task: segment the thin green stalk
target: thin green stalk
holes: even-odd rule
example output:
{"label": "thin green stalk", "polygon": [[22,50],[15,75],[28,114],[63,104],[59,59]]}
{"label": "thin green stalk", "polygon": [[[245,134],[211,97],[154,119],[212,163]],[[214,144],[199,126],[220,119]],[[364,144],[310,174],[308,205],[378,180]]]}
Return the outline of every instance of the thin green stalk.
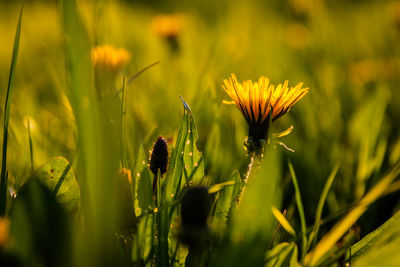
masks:
{"label": "thin green stalk", "polygon": [[126,86],[125,77],[123,77],[122,97],[121,104],[121,130],[120,128],[121,134],[121,163],[123,168],[126,168],[127,166],[126,154],[125,149],[125,128],[126,108]]}
{"label": "thin green stalk", "polygon": [[159,168],[154,178],[155,180],[156,178],[156,191],[154,195],[155,199],[155,206],[156,206],[154,214],[154,222],[153,233],[154,231],[153,240],[154,256],[152,265],[155,265],[160,266],[160,253],[161,249],[160,242],[160,230],[161,226],[160,211],[160,187],[161,189],[160,178],[161,174]]}
{"label": "thin green stalk", "polygon": [[28,138],[29,144],[30,156],[31,172],[32,174],[34,170],[34,164],[33,153],[33,149],[31,133],[30,124],[30,119],[27,120],[28,132]]}
{"label": "thin green stalk", "polygon": [[137,77],[147,70],[156,65],[160,63],[160,61],[157,61],[145,67],[138,72],[134,75],[128,80],[127,85],[128,85]]}
{"label": "thin green stalk", "polygon": [[11,102],[12,95],[14,84],[15,72],[18,54],[20,34],[21,27],[21,23],[23,8],[23,3],[20,10],[20,12],[16,32],[14,42],[9,78],[6,96],[6,99],[4,111],[4,120],[3,137],[2,160],[1,169],[0,192],[0,216],[4,216],[6,213],[7,189],[7,185],[8,181],[7,176],[7,170],[6,166],[7,154],[8,127],[10,114]]}
{"label": "thin green stalk", "polygon": [[158,248],[157,246],[158,253],[158,257],[157,259],[159,267],[164,266],[169,266],[168,243],[168,235],[169,225],[168,212],[167,207],[165,207],[163,202],[161,188],[161,174],[160,169],[158,169],[157,176],[157,198],[158,220]]}
{"label": "thin green stalk", "polygon": [[159,209],[161,206],[161,172],[159,168],[157,171],[157,195],[156,193],[157,197],[156,204]]}
{"label": "thin green stalk", "polygon": [[255,156],[253,152],[250,157],[250,162],[248,166],[248,169],[245,176],[243,180],[243,183],[242,188],[237,200],[237,205],[239,206],[244,192],[247,185],[248,180],[251,174],[254,164],[254,160]]}
{"label": "thin green stalk", "polygon": [[159,236],[160,232],[159,230],[160,220],[160,216],[157,201],[156,204],[156,208],[154,214],[153,233],[153,251],[154,249],[153,261],[152,266],[156,266],[155,265],[159,266],[159,257],[160,253]]}
{"label": "thin green stalk", "polygon": [[157,188],[155,203],[156,205],[156,211],[154,214],[155,218],[154,233],[154,238],[153,245],[155,253],[154,254],[154,263],[156,263],[156,266],[168,266],[169,261],[168,248],[168,227],[165,227],[166,224],[169,225],[167,215],[168,217],[168,212],[167,208],[163,204],[161,190],[161,173],[159,169],[158,170],[156,178]]}
{"label": "thin green stalk", "polygon": [[302,255],[301,259],[303,260],[306,254],[307,250],[307,245],[306,226],[306,222],[304,212],[303,203],[302,205],[301,195],[297,179],[292,165],[290,161],[289,163],[289,168],[295,190],[295,194],[296,202],[300,218],[302,235]]}

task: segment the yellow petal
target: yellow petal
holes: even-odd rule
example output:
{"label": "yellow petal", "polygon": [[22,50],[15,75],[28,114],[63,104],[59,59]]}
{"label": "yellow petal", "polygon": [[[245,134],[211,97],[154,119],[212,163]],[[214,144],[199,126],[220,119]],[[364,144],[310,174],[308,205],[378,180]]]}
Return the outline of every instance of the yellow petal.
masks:
{"label": "yellow petal", "polygon": [[237,103],[234,101],[222,100],[222,103],[228,105],[234,105]]}
{"label": "yellow petal", "polygon": [[274,136],[272,137],[278,138],[286,136],[291,133],[294,127],[293,126],[292,124],[288,129],[282,132],[278,133],[271,134]]}

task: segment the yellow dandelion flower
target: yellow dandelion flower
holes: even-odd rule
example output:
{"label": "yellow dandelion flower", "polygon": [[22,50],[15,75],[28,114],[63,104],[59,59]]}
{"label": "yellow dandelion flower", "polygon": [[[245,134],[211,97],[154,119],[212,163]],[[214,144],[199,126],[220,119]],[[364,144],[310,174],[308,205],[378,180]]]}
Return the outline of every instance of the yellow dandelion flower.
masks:
{"label": "yellow dandelion flower", "polygon": [[158,36],[168,38],[172,38],[177,37],[180,33],[182,29],[182,17],[178,15],[156,15],[152,20],[152,21],[151,25],[153,30]]}
{"label": "yellow dandelion flower", "polygon": [[92,48],[91,52],[93,64],[97,67],[102,67],[107,68],[113,71],[119,71],[129,62],[130,58],[130,53],[126,50],[122,48],[117,49],[112,46],[108,45],[103,45]]}
{"label": "yellow dandelion flower", "polygon": [[235,75],[233,73],[229,78],[224,80],[223,84],[223,88],[227,94],[228,94],[244,116],[249,125],[249,140],[254,143],[256,147],[255,149],[258,149],[262,146],[260,142],[262,140],[267,140],[270,123],[276,120],[288,112],[292,106],[302,98],[308,92],[308,88],[302,88],[302,83],[297,84],[295,87],[288,87],[288,81],[276,86],[270,83],[269,79],[265,77],[260,77],[258,81],[253,83],[251,80],[243,81],[242,83],[238,82]]}
{"label": "yellow dandelion flower", "polygon": [[117,49],[112,46],[108,45],[103,45],[92,48],[91,54],[95,72],[95,82],[97,90],[102,99],[105,99],[106,97],[115,93],[115,82],[119,72],[123,69],[130,59],[130,53],[126,50],[122,48]]}

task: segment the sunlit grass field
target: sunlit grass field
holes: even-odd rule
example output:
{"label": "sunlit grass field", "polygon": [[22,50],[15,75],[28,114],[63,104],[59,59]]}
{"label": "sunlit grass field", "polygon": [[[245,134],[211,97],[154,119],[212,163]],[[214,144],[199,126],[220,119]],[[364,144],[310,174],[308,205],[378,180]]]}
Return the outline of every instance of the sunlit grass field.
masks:
{"label": "sunlit grass field", "polygon": [[[326,0],[244,1],[74,1],[0,1],[0,103],[2,158],[0,193],[0,266],[359,266],[400,266],[400,219],[400,81],[400,1],[330,1]],[[260,140],[254,137],[252,129],[260,130],[259,122],[248,118],[238,102],[242,99],[234,88],[231,96],[226,86],[233,73],[239,82],[261,82],[260,77],[267,77],[276,91],[288,81],[288,88],[307,90],[289,106],[276,121],[272,111],[280,106],[271,96],[270,111],[264,113],[267,132]],[[257,99],[249,94],[248,114],[258,113]],[[279,138],[275,134],[291,129]]]}

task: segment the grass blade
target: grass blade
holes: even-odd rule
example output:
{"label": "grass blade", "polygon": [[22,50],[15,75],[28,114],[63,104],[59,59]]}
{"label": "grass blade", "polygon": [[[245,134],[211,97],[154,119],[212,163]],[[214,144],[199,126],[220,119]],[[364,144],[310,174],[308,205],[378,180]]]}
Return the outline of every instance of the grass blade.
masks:
{"label": "grass blade", "polygon": [[300,218],[301,223],[302,239],[302,255],[301,259],[303,259],[306,253],[307,249],[306,225],[305,215],[304,214],[304,210],[301,198],[301,195],[297,179],[292,165],[290,161],[289,163],[289,168],[291,175],[295,191],[296,202]]}
{"label": "grass blade", "polygon": [[6,213],[7,189],[6,163],[7,157],[7,146],[8,132],[8,128],[10,113],[11,102],[13,89],[15,76],[15,72],[17,60],[19,47],[21,24],[23,8],[23,5],[21,6],[19,17],[15,36],[10,70],[7,90],[6,97],[4,117],[3,140],[2,157],[0,189],[0,216],[4,216]]}
{"label": "grass blade", "polygon": [[362,198],[357,206],[353,209],[340,221],[335,225],[332,229],[317,245],[314,250],[307,255],[306,259],[306,263],[314,265],[327,253],[343,235],[358,219],[366,210],[370,204],[377,200],[380,196],[384,195],[387,189],[391,184],[394,179],[400,175],[400,163],[379,182]]}
{"label": "grass blade", "polygon": [[[76,0],[65,0],[60,2],[62,25],[65,41],[67,86],[74,115],[76,120],[78,144],[79,148],[77,173],[82,194],[81,195],[82,213],[85,219],[81,231],[76,232],[76,246],[78,265],[85,266],[91,266],[106,265],[119,266],[123,265],[124,257],[120,257],[120,244],[115,238],[115,229],[124,230],[132,224],[131,217],[127,220],[125,207],[120,203],[126,203],[126,196],[123,192],[116,176],[120,167],[120,128],[118,124],[121,117],[119,99],[105,98],[100,98],[94,83],[95,79],[91,57],[91,47],[90,40]],[[102,253],[94,253],[98,250]]]}
{"label": "grass blade", "polygon": [[274,206],[272,206],[271,209],[272,213],[277,220],[282,226],[285,230],[293,236],[297,235],[296,234],[294,229],[290,224],[282,213]]}
{"label": "grass blade", "polygon": [[34,165],[33,150],[33,146],[31,134],[30,121],[29,117],[27,121],[28,131],[28,137],[29,145],[30,157],[31,169],[31,173],[33,173],[34,169]]}
{"label": "grass blade", "polygon": [[308,249],[309,249],[313,242],[314,240],[315,242],[317,235],[318,237],[319,226],[320,228],[320,222],[324,205],[330,189],[339,168],[339,164],[336,164],[326,182],[319,200],[316,213],[314,225],[313,230],[310,235],[309,237],[308,244]]}
{"label": "grass blade", "polygon": [[125,76],[123,79],[122,95],[121,104],[121,127],[120,131],[121,137],[121,164],[123,168],[127,168],[128,163],[127,162],[126,152],[125,147],[125,131],[126,125],[125,127],[126,111],[126,85]]}
{"label": "grass blade", "polygon": [[144,72],[154,66],[160,63],[160,61],[157,61],[145,67],[135,74],[130,78],[129,79],[127,83],[128,86],[135,78],[136,78]]}
{"label": "grass blade", "polygon": [[266,252],[265,257],[265,264],[264,266],[268,267],[272,267],[285,266],[292,267],[299,266],[299,263],[297,261],[297,247],[295,243],[287,243],[285,242],[278,245],[272,249]]}

